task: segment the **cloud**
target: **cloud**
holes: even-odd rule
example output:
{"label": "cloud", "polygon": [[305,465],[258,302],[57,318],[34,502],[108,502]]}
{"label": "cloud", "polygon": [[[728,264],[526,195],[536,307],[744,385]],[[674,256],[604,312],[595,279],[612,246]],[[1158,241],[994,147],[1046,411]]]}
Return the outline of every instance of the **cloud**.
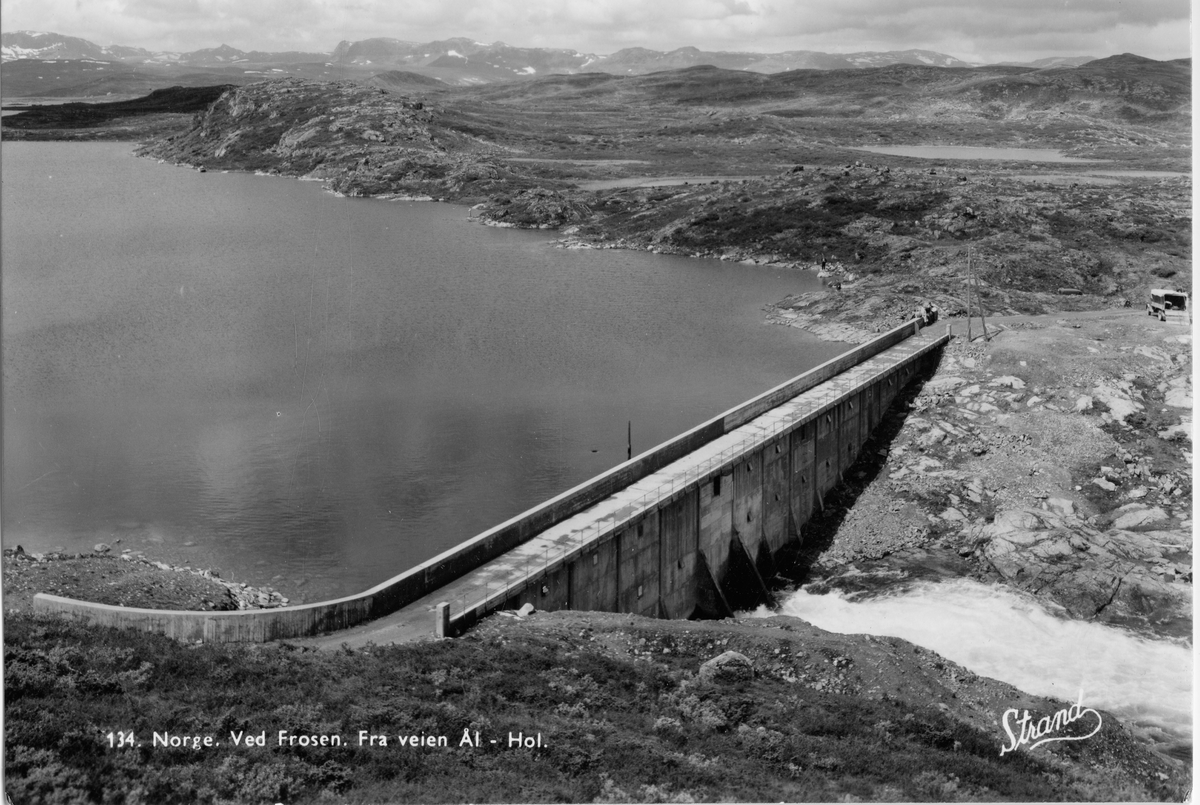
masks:
{"label": "cloud", "polygon": [[[1190,7],[1186,0],[1152,0],[1143,4],[1102,0],[1085,4],[1050,0],[998,0],[986,3],[933,3],[916,0],[895,0],[884,5],[874,0],[848,0],[834,4],[818,5],[808,3],[783,5],[772,16],[768,37],[772,43],[800,42],[802,48],[827,49],[836,51],[904,47],[938,49],[957,54],[982,54],[998,59],[1031,52],[1062,53],[1097,51],[1105,56],[1118,41],[1138,42],[1141,46],[1185,55],[1189,49],[1188,24]],[[1155,39],[1139,35],[1153,31]]]}
{"label": "cloud", "polygon": [[277,50],[286,49],[329,50],[339,41],[384,36],[419,42],[461,36],[525,46],[564,47],[603,54],[630,45],[666,50],[686,45],[716,50],[774,51],[800,49],[835,51],[927,48],[984,61],[1055,55],[1137,52],[1155,58],[1173,58],[1189,54],[1189,0],[969,0],[962,2],[919,0],[646,0],[365,0],[0,0],[5,30],[28,28],[81,36],[103,44],[130,44],[155,49],[189,50],[226,43],[244,49]]}

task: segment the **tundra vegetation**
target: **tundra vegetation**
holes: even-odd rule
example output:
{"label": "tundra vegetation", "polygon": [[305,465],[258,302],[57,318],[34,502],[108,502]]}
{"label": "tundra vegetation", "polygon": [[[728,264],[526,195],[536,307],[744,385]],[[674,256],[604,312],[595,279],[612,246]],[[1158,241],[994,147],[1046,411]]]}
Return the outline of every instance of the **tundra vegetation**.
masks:
{"label": "tundra vegetation", "polygon": [[[1188,773],[1147,749],[1110,715],[1098,736],[1000,756],[1006,738],[997,720],[1011,706],[1045,718],[1065,706],[981,677],[899,639],[830,635],[793,619],[689,624],[593,613],[548,613],[525,619],[498,615],[461,639],[350,651],[308,650],[288,645],[246,646],[181,645],[172,640],[21,615],[6,618],[6,778],[13,802],[77,803],[434,802],[622,802],[904,800],[1168,800],[1183,797]],[[280,730],[295,736],[339,736],[342,746],[303,746],[279,739]],[[446,736],[446,747],[401,745],[400,737]],[[730,668],[704,664],[728,651],[746,659]],[[265,735],[264,746],[233,745],[240,735]],[[541,737],[541,746],[509,745],[510,736]],[[183,738],[182,745],[155,745],[155,733]],[[360,731],[387,739],[361,743]]]}

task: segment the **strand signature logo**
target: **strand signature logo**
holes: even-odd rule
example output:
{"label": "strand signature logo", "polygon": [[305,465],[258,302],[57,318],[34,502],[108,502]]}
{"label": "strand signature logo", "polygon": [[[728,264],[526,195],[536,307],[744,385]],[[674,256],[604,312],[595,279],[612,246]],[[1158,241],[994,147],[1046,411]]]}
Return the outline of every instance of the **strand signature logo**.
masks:
{"label": "strand signature logo", "polygon": [[[1065,709],[1057,711],[1053,716],[1047,716],[1033,722],[1028,710],[1021,713],[1017,710],[1011,708],[1005,711],[1002,718],[1002,726],[1009,739],[1008,745],[1001,748],[1000,756],[1026,745],[1030,751],[1043,744],[1055,741],[1066,741],[1085,740],[1097,734],[1102,726],[1102,718],[1096,710],[1083,707],[1083,694],[1081,690],[1078,702]],[[1078,721],[1085,719],[1090,715],[1095,718],[1095,725],[1091,732],[1081,735],[1059,735],[1055,734]]]}

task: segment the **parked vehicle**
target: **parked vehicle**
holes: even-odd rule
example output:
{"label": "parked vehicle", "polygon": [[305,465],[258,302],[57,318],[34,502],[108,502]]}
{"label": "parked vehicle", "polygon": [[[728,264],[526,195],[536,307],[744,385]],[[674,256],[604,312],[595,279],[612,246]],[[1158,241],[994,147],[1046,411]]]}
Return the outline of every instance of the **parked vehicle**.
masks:
{"label": "parked vehicle", "polygon": [[1163,289],[1151,289],[1150,294],[1150,299],[1147,305],[1147,314],[1155,317],[1164,322],[1170,320],[1191,322],[1191,312],[1188,306],[1188,293]]}

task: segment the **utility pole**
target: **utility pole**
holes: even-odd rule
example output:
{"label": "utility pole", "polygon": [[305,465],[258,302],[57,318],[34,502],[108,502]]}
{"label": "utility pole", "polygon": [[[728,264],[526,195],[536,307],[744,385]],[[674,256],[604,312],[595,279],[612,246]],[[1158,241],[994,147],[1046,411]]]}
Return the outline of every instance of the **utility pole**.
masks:
{"label": "utility pole", "polygon": [[630,419],[627,426],[627,460],[631,460],[632,456],[631,424],[631,420]]}
{"label": "utility pole", "polygon": [[976,303],[979,310],[981,320],[981,324],[984,334],[985,340],[990,341],[990,335],[987,329],[985,311],[980,290],[980,286],[978,278],[972,269],[972,276],[975,286]]}
{"label": "utility pole", "polygon": [[972,329],[972,291],[973,289],[972,276],[971,250],[968,246],[968,260],[966,284],[968,337],[968,344],[973,340]]}
{"label": "utility pole", "polygon": [[985,339],[990,341],[990,335],[987,330],[985,314],[978,282],[973,266],[971,247],[968,247],[967,296],[968,342],[972,341],[972,305],[971,298],[973,293],[975,300],[975,305],[978,309]]}

